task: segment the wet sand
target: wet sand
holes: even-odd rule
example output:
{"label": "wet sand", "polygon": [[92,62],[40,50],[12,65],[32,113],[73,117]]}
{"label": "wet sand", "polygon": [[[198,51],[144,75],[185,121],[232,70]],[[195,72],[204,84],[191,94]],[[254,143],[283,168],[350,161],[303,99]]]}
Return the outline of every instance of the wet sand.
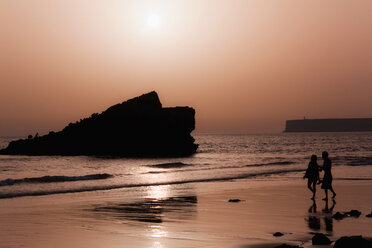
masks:
{"label": "wet sand", "polygon": [[[311,194],[306,187],[306,181],[292,178],[302,176],[298,174],[292,174],[289,181],[286,177],[253,179],[221,182],[197,183],[177,185],[145,187],[92,192],[32,197],[24,197],[0,200],[0,247],[135,247],[171,248],[178,247],[270,247],[284,243],[311,247],[311,238],[316,231],[326,234],[333,241],[344,235],[361,235],[372,238],[372,219],[364,216],[372,211],[372,199],[370,195],[372,181],[334,180],[334,187],[338,195],[335,202],[328,200],[328,207],[322,199],[325,193],[319,189],[315,203],[310,199]],[[348,218],[338,221],[331,218],[333,213],[352,210],[357,209],[363,213],[359,218]],[[281,232],[285,235],[281,237],[273,237],[273,232]],[[240,202],[228,202],[229,199],[240,199]]]}

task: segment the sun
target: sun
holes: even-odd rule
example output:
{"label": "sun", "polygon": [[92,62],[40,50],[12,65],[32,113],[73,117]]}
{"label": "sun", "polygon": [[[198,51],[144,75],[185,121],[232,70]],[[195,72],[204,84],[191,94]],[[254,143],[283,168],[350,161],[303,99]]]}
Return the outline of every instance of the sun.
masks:
{"label": "sun", "polygon": [[161,19],[159,15],[154,13],[149,15],[148,14],[147,21],[147,25],[152,28],[157,28],[161,26]]}

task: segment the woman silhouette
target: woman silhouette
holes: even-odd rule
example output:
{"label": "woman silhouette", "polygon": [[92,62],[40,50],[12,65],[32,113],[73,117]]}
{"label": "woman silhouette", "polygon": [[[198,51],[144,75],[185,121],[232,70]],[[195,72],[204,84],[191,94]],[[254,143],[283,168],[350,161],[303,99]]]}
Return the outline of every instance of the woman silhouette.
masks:
{"label": "woman silhouette", "polygon": [[325,195],[326,197],[322,200],[328,200],[328,188],[333,194],[332,198],[335,198],[336,194],[332,186],[332,179],[333,181],[331,170],[332,165],[331,161],[328,156],[328,152],[324,151],[322,154],[323,162],[324,160],[323,167],[320,167],[320,170],[324,170],[324,175],[321,188],[325,190]]}
{"label": "woman silhouette", "polygon": [[307,186],[309,189],[313,194],[312,198],[310,199],[314,200],[315,199],[316,189],[316,183],[319,179],[319,167],[317,163],[317,157],[316,155],[312,155],[308,167],[304,176],[304,178],[307,178],[308,180]]}

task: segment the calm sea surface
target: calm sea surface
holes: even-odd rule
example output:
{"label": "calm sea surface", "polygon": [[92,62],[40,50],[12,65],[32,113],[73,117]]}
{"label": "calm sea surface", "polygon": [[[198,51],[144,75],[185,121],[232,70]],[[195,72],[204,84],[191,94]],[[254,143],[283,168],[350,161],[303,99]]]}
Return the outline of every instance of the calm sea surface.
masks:
{"label": "calm sea surface", "polygon": [[[193,135],[200,146],[196,155],[187,158],[161,159],[133,159],[79,156],[73,157],[51,156],[10,156],[0,155],[0,198],[16,197],[38,195],[48,195],[99,190],[107,190],[119,188],[199,182],[223,182],[227,180],[234,180],[254,178],[262,178],[262,180],[273,180],[284,177],[289,180],[298,178],[306,168],[310,157],[313,153],[320,157],[323,150],[328,151],[334,164],[333,171],[334,179],[361,180],[372,180],[372,133],[321,133],[287,134],[237,135],[219,135],[205,134]],[[12,138],[4,138],[0,139],[0,148],[5,147]]]}

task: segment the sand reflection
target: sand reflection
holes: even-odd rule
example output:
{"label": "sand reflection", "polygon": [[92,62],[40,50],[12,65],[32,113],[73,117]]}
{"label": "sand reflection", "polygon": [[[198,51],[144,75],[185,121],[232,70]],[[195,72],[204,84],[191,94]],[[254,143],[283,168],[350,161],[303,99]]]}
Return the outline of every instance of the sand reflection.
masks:
{"label": "sand reflection", "polygon": [[[329,207],[328,201],[325,201],[324,210],[323,208],[321,212],[317,210],[317,205],[315,200],[313,200],[312,204],[309,209],[308,212],[308,217],[305,219],[310,230],[317,231],[324,229],[327,232],[331,234],[333,231],[333,221],[332,217],[333,211],[336,203],[333,199],[331,207],[330,205]],[[323,219],[323,224],[321,220],[321,219]]]}
{"label": "sand reflection", "polygon": [[163,248],[163,246],[159,241],[155,241],[155,243],[154,241],[151,247],[152,248]]}
{"label": "sand reflection", "polygon": [[168,232],[162,229],[164,228],[161,226],[155,225],[157,226],[153,225],[155,226],[150,226],[151,230],[151,232],[150,236],[156,238],[160,238],[167,237]]}
{"label": "sand reflection", "polygon": [[[194,219],[196,215],[197,196],[179,196],[181,197],[155,198],[146,199],[142,201],[133,203],[112,203],[102,206],[96,206],[93,210],[97,215],[97,217],[102,217],[112,219],[119,219],[123,221],[131,221],[153,223],[161,223],[165,221],[180,222],[189,219]],[[159,228],[151,228],[155,231],[151,234],[155,237],[160,237],[167,234]],[[165,195],[166,190],[163,188],[159,188],[151,193],[155,196]]]}
{"label": "sand reflection", "polygon": [[168,185],[162,185],[160,186],[153,186],[149,187],[149,188],[147,192],[147,197],[153,199],[160,199],[169,197],[170,186]]}

